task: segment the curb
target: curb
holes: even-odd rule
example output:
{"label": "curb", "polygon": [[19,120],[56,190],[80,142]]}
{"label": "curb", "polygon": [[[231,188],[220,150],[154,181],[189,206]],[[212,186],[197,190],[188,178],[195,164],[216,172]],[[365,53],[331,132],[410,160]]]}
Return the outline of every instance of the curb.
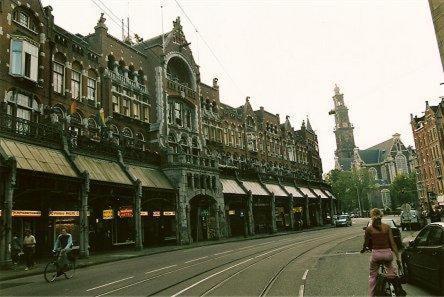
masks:
{"label": "curb", "polygon": [[[318,227],[297,231],[292,231],[282,232],[271,234],[266,234],[261,236],[247,237],[238,237],[230,238],[225,240],[213,241],[207,241],[196,244],[180,246],[176,245],[172,248],[167,250],[157,251],[149,251],[149,248],[146,248],[147,252],[115,259],[109,259],[109,258],[89,263],[79,263],[76,265],[76,269],[79,269],[92,266],[126,260],[141,257],[183,250],[195,248],[205,246],[210,246],[223,244],[233,242],[238,242],[282,236],[294,234],[310,232],[317,231],[334,228],[334,226],[328,225],[329,226]],[[12,276],[8,276],[0,277],[0,282],[22,278],[36,275],[43,274],[43,271],[37,269],[34,271],[26,272]],[[8,271],[7,269],[2,271]]]}

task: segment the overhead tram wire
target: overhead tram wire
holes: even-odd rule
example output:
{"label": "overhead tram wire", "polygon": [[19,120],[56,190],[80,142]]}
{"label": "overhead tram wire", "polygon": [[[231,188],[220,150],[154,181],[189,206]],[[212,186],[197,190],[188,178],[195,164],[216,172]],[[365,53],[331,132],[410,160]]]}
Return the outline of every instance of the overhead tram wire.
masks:
{"label": "overhead tram wire", "polygon": [[176,4],[193,27],[198,36],[200,37],[212,55],[220,66],[227,76],[232,82],[243,97],[245,94],[233,78],[228,71],[209,44],[197,28],[197,27],[193,22],[179,2],[178,0],[174,0]]}

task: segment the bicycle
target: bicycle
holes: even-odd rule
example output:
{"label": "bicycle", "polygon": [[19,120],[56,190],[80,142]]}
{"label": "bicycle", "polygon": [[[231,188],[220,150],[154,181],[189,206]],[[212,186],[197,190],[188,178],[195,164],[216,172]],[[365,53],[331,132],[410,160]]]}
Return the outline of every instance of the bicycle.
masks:
{"label": "bicycle", "polygon": [[[54,252],[52,256],[54,258],[46,266],[44,272],[44,277],[47,282],[50,283],[54,282],[56,278],[62,275],[67,279],[71,279],[75,273],[75,265],[76,259],[67,254],[65,250],[58,252]],[[64,263],[62,262],[66,262],[64,267],[59,267]],[[66,260],[62,258],[66,256]]]}
{"label": "bicycle", "polygon": [[[400,282],[401,277],[397,276],[393,278],[387,277],[387,273],[383,262],[379,266],[375,290],[375,296],[405,296],[405,291],[401,290],[395,288],[395,282]],[[400,261],[397,261],[398,270],[400,275],[403,275],[402,266]]]}

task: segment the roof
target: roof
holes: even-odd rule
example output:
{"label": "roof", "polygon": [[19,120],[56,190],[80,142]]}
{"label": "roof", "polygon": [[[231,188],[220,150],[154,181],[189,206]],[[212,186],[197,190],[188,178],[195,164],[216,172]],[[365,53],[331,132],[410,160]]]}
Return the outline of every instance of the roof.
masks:
{"label": "roof", "polygon": [[285,185],[284,187],[286,191],[293,195],[294,196],[292,197],[303,198],[303,195],[293,186],[289,186]]}
{"label": "roof", "polygon": [[158,169],[138,166],[132,165],[128,165],[128,170],[135,178],[140,180],[143,187],[151,188],[155,188],[166,189],[170,190],[174,189],[170,182],[164,174],[163,172]]}
{"label": "roof", "polygon": [[21,142],[9,139],[0,138],[0,149],[4,151],[7,156],[15,157],[19,169],[42,172],[58,175],[72,177],[77,177],[76,173],[62,152],[58,150],[36,145]]}
{"label": "roof", "polygon": [[387,140],[375,145],[371,147],[366,149],[367,150],[384,150],[387,152],[389,152],[391,149],[395,141],[395,138],[391,138]]}
{"label": "roof", "polygon": [[141,42],[137,44],[133,45],[133,47],[139,50],[144,50],[147,48],[157,45],[162,45],[162,37],[163,35],[165,40],[167,37],[171,32],[171,31],[163,34],[161,34],[156,36]]}
{"label": "roof", "polygon": [[288,194],[284,191],[280,185],[276,184],[272,184],[266,183],[265,185],[269,192],[271,192],[277,197],[288,197]]}
{"label": "roof", "polygon": [[317,198],[314,194],[309,188],[303,187],[299,187],[299,188],[304,195],[306,195],[310,198]]}
{"label": "roof", "polygon": [[242,181],[243,186],[248,190],[251,191],[252,195],[263,196],[269,196],[268,192],[260,185],[260,183],[252,181]]}
{"label": "roof", "polygon": [[359,150],[359,155],[363,162],[367,164],[373,164],[378,163],[382,161],[380,158],[383,153],[381,150],[377,149],[369,149],[365,150]]}
{"label": "roof", "polygon": [[220,179],[223,187],[223,193],[228,194],[239,194],[243,195],[247,194],[245,192],[235,180],[231,179],[222,179],[223,178]]}
{"label": "roof", "polygon": [[90,157],[82,155],[76,155],[74,161],[76,165],[81,171],[85,171],[89,173],[91,181],[92,180],[121,184],[132,185],[131,181],[116,162],[107,160]]}

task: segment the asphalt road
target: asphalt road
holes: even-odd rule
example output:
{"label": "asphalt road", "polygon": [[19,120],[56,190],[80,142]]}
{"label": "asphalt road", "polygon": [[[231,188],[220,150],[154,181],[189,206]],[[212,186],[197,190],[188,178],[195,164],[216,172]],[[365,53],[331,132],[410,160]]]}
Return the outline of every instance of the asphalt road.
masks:
{"label": "asphalt road", "polygon": [[[367,283],[367,274],[368,264],[362,267],[361,262],[352,261],[348,264],[355,268],[345,270],[346,276],[337,272],[341,270],[341,262],[332,262],[325,266],[325,259],[337,249],[347,247],[357,253],[362,240],[362,223],[346,228],[328,229],[247,241],[235,242],[176,251],[125,260],[78,269],[73,279],[67,280],[62,277],[50,284],[46,283],[41,275],[0,282],[0,296],[62,296],[177,296],[264,296],[365,295]],[[354,283],[347,291],[336,290],[345,282]],[[353,269],[358,269],[361,274],[355,274]],[[356,275],[363,279],[355,280]]]}

